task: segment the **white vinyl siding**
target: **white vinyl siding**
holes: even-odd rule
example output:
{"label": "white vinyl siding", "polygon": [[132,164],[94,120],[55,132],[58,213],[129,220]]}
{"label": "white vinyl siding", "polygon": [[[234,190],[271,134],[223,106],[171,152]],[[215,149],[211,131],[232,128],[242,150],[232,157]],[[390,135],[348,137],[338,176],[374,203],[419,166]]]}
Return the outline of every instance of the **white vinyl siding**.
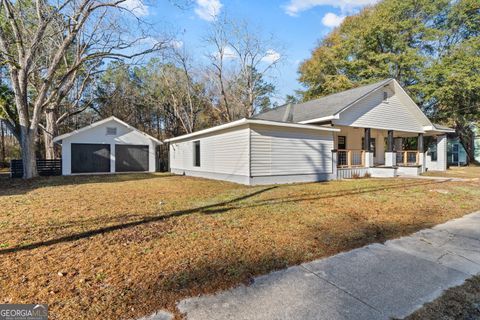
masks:
{"label": "white vinyl siding", "polygon": [[[214,133],[207,135],[193,138],[188,140],[170,143],[170,169],[187,170],[238,175],[249,176],[249,130],[247,126],[244,127],[236,128]],[[194,166],[194,141],[199,141],[201,150],[200,155],[200,167]]]}
{"label": "white vinyl siding", "polygon": [[[399,97],[389,88],[379,89],[350,107],[345,111],[340,113],[340,119],[333,122],[337,125],[343,125],[355,127],[372,128],[411,132],[423,132],[423,126],[420,120],[410,108],[400,101]],[[389,96],[385,102],[383,95],[386,90]]]}
{"label": "white vinyl siding", "polygon": [[255,126],[251,126],[251,177],[274,175],[295,175],[325,173],[332,173],[332,157],[331,152],[333,148],[333,134],[330,132],[322,132],[313,130],[281,128],[277,129],[269,127]]}

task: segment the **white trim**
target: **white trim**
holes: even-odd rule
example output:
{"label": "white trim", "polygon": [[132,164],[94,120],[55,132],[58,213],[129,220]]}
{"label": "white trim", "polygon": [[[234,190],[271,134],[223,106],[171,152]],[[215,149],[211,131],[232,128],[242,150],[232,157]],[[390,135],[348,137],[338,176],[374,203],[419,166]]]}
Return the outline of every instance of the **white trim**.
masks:
{"label": "white trim", "polygon": [[433,125],[431,126],[424,126],[423,129],[425,131],[430,131],[444,133],[455,133],[455,129],[447,128],[449,129],[439,129]]}
{"label": "white trim", "polygon": [[135,128],[117,118],[113,116],[101,120],[93,123],[89,125],[74,131],[58,136],[53,139],[53,142],[59,142],[69,137],[88,130],[113,120],[128,128],[137,132],[145,136],[150,139],[159,144],[163,144],[161,141]]}
{"label": "white trim", "polygon": [[335,115],[318,118],[313,119],[309,120],[307,120],[299,122],[301,124],[309,124],[314,123],[327,121],[337,119],[339,119],[339,115],[337,114],[335,114]]}
{"label": "white trim", "polygon": [[174,142],[179,140],[183,140],[210,133],[235,127],[243,125],[248,125],[253,124],[273,126],[282,127],[292,128],[307,129],[323,131],[336,132],[342,131],[339,129],[317,126],[302,124],[289,123],[270,121],[265,120],[249,119],[244,118],[239,120],[228,123],[210,128],[191,133],[165,140],[165,142]]}

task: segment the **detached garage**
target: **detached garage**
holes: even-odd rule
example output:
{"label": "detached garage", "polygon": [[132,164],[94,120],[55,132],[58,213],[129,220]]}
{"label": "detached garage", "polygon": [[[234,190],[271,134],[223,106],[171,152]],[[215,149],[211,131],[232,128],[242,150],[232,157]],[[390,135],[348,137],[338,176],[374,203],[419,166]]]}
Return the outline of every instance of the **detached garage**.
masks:
{"label": "detached garage", "polygon": [[142,172],[156,172],[156,147],[161,144],[161,141],[138,130],[132,127],[126,123],[114,117],[109,117],[78,130],[56,137],[53,141],[62,145],[62,175],[97,173]]}

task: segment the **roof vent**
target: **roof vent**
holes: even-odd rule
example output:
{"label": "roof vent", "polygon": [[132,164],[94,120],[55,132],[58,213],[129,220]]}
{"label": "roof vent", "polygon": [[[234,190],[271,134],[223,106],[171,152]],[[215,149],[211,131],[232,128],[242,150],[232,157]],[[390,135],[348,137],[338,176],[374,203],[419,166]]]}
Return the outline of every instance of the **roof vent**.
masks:
{"label": "roof vent", "polygon": [[117,133],[117,128],[115,127],[107,127],[106,130],[106,135],[116,135]]}

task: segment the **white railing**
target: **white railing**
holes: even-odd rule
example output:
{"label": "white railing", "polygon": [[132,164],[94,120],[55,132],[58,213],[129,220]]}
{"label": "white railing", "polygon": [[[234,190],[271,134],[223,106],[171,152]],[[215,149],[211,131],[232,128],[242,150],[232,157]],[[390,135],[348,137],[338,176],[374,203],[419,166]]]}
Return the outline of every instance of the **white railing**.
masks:
{"label": "white railing", "polygon": [[344,167],[348,168],[355,167],[364,167],[365,165],[365,151],[363,150],[345,149],[339,149],[341,150],[337,150],[337,166],[340,167]]}
{"label": "white railing", "polygon": [[396,151],[396,161],[397,165],[410,166],[418,165],[419,161],[419,152],[416,150],[404,150],[400,151]]}

